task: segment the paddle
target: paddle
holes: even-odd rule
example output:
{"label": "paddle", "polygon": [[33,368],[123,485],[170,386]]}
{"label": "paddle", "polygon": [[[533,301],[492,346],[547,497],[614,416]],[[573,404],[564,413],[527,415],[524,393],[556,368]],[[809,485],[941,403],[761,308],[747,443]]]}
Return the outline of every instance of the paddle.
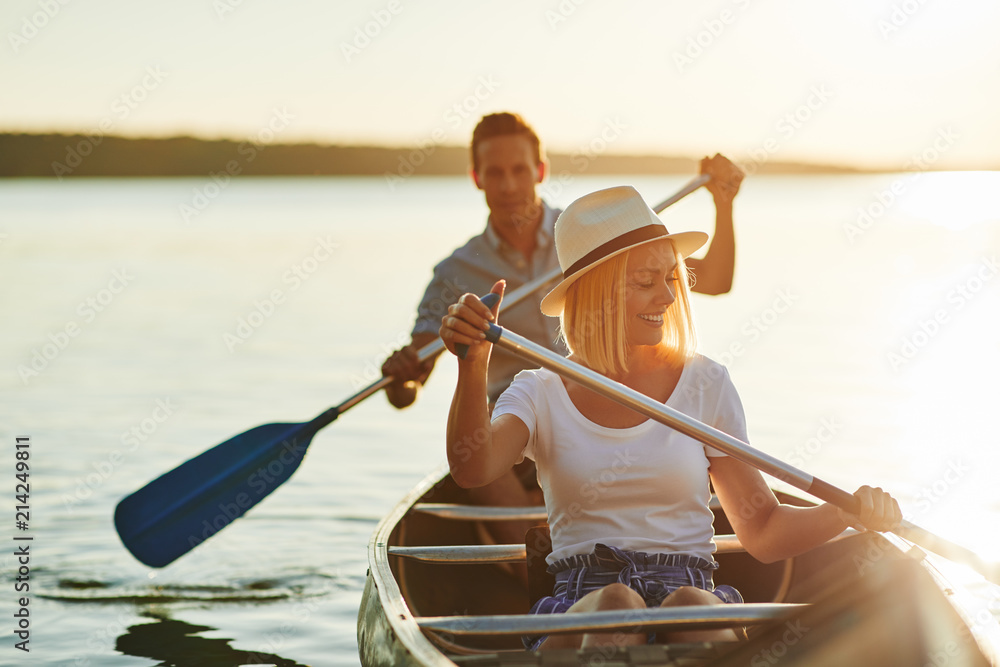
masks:
{"label": "paddle", "polygon": [[[289,479],[300,464],[314,435],[346,411],[391,383],[392,377],[383,377],[336,406],[305,423],[274,423],[262,425],[237,435],[166,473],[120,501],[114,515],[115,527],[124,545],[141,562],[152,567],[166,566],[227,526]],[[502,309],[509,308],[558,277],[558,267],[549,273],[514,290],[504,301]],[[658,213],[708,182],[709,176],[702,175],[693,179],[675,194],[655,207]],[[445,345],[438,339],[419,350],[418,359],[422,363],[443,351]]]}
{"label": "paddle", "polygon": [[[701,442],[713,447],[801,490],[854,514],[858,513],[858,501],[853,495],[843,490],[756,449],[732,436],[699,421],[626,386],[559,355],[495,324],[491,324],[486,339],[534,364],[543,367]],[[970,550],[934,534],[905,520],[895,533],[914,543],[954,561],[965,563],[993,582],[1000,583],[1000,572],[992,565]]]}

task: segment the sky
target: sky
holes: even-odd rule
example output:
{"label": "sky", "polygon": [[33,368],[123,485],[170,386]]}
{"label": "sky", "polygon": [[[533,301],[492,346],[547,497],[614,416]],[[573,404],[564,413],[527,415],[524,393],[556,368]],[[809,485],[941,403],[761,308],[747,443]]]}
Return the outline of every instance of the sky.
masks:
{"label": "sky", "polygon": [[528,2],[188,0],[154,3],[111,0],[5,0],[0,26],[0,131],[172,136],[400,146],[466,145],[476,121],[486,112],[517,110],[536,128],[549,150],[571,153],[667,154],[694,157],[720,152],[745,162],[796,161],[885,169],[1000,169],[1000,4],[992,0],[846,0],[825,3],[782,0],[635,1],[545,0]]}

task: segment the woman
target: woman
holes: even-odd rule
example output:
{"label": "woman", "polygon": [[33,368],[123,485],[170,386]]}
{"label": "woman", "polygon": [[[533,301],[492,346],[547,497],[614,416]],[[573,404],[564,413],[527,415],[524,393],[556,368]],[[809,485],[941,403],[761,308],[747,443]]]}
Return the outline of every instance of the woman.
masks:
{"label": "woman", "polygon": [[[491,417],[487,409],[486,372],[491,345],[484,343],[484,331],[497,315],[469,293],[451,307],[442,322],[441,337],[453,353],[455,343],[471,346],[459,367],[458,382],[448,421],[448,455],[453,479],[464,488],[487,484],[525,457],[536,460],[554,546],[547,563],[557,582],[553,595],[536,602],[531,613],[556,613],[665,606],[743,602],[735,588],[713,585],[714,551],[709,481],[747,552],[765,563],[787,558],[822,544],[851,525],[872,530],[892,529],[902,520],[897,502],[879,489],[863,487],[856,492],[862,510],[855,518],[828,504],[803,509],[780,505],[757,470],[544,369],[522,372],[498,400]],[[725,368],[696,353],[684,259],[703,245],[708,236],[699,232],[670,234],[633,188],[620,187],[589,194],[570,205],[556,223],[555,238],[564,280],[541,301],[542,312],[561,318],[561,330],[573,360],[746,442],[747,437],[742,404]],[[525,639],[528,648],[570,648],[600,644],[645,643],[645,634],[618,635],[558,635]],[[732,630],[672,634],[672,641],[736,638]],[[492,290],[502,294],[502,280]]]}

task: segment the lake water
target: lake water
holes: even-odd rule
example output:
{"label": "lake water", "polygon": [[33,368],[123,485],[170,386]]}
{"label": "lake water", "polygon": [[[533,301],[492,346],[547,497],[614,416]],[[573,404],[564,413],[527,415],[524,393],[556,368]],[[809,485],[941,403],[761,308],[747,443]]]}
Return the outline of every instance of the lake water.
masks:
{"label": "lake water", "polygon": [[[463,178],[412,178],[391,187],[381,178],[244,178],[221,185],[208,179],[11,180],[0,182],[0,411],[9,545],[30,544],[30,654],[14,649],[15,635],[5,634],[0,663],[24,665],[357,665],[356,614],[367,566],[366,543],[377,522],[411,486],[444,460],[443,424],[454,380],[454,362],[443,358],[418,405],[398,413],[375,395],[318,434],[297,474],[244,518],[166,568],[151,571],[125,552],[111,524],[116,502],[155,477],[237,433],[270,421],[305,421],[375,379],[383,356],[407,340],[415,306],[434,262],[484,226],[486,213],[481,195]],[[728,365],[746,406],[752,444],[851,491],[862,483],[882,485],[898,496],[912,521],[1000,561],[997,412],[1000,369],[1000,173],[942,173],[749,178],[737,202],[738,265],[735,287],[726,297],[694,297],[702,351]],[[571,177],[545,189],[551,202],[562,206],[593,189],[631,182],[653,203],[667,197],[686,177]],[[712,229],[713,210],[708,193],[697,192],[663,215],[670,229]],[[30,530],[15,528],[16,437],[30,437]],[[0,615],[8,625],[19,608],[13,548],[4,548]]]}

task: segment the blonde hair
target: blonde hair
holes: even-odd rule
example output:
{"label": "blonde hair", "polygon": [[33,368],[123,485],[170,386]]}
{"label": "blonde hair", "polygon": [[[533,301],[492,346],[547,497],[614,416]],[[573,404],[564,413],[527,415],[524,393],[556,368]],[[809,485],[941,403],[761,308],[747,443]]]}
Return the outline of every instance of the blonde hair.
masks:
{"label": "blonde hair", "polygon": [[[627,274],[629,251],[613,257],[597,265],[568,288],[560,321],[560,334],[572,354],[588,367],[607,376],[621,376],[629,370],[625,307]],[[671,242],[671,248],[677,263],[675,270],[675,301],[667,308],[664,319],[664,336],[658,347],[665,353],[672,363],[683,365],[696,352],[697,340],[690,304],[689,284],[691,275],[684,261]]]}

